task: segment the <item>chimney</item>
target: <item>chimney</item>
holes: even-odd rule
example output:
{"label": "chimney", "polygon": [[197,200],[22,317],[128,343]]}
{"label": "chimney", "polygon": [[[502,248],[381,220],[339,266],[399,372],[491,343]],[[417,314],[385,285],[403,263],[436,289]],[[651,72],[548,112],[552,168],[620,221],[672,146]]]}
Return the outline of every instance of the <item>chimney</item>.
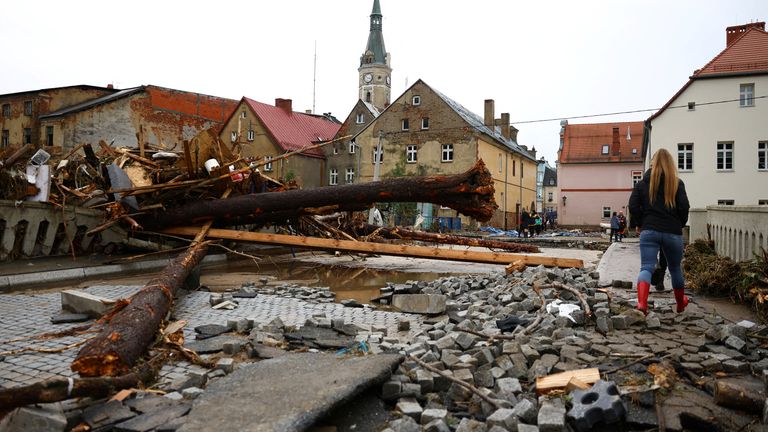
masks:
{"label": "chimney", "polygon": [[510,138],[510,117],[509,113],[502,113],[501,116],[501,120],[500,118],[499,123],[501,127],[501,132],[505,139],[509,140]]}
{"label": "chimney", "polygon": [[517,140],[518,129],[511,125],[509,125],[510,130],[510,134],[509,138],[514,141],[516,142]]}
{"label": "chimney", "polygon": [[305,112],[307,114],[311,114],[313,113],[311,109],[306,109]]}
{"label": "chimney", "polygon": [[534,159],[536,158],[536,154],[537,152],[535,148],[535,146],[533,146],[529,151],[529,152]]}
{"label": "chimney", "polygon": [[276,98],[275,101],[275,105],[276,107],[281,109],[287,113],[292,113],[292,100],[288,99]]}
{"label": "chimney", "polygon": [[492,128],[494,127],[495,111],[495,103],[493,99],[486,99],[484,107],[484,125]]}
{"label": "chimney", "polygon": [[112,83],[108,84],[107,83],[107,88],[109,89],[113,89],[114,87]]}
{"label": "chimney", "polygon": [[619,128],[614,126],[612,136],[611,154],[614,156],[619,156],[621,147],[620,148]]}
{"label": "chimney", "polygon": [[736,26],[726,27],[726,46],[730,46],[735,40],[739,38],[742,34],[746,33],[749,29],[754,28],[764,31],[765,29],[765,21],[761,22],[750,23]]}

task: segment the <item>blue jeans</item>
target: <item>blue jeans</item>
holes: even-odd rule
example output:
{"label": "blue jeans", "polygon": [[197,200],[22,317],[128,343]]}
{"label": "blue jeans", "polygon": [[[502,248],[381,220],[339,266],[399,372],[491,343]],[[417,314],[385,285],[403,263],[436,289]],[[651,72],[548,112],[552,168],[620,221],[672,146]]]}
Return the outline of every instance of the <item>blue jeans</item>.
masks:
{"label": "blue jeans", "polygon": [[660,249],[663,251],[667,261],[669,271],[671,275],[673,289],[683,289],[685,284],[681,263],[683,255],[683,239],[682,235],[661,232],[650,230],[643,230],[640,234],[641,270],[637,281],[651,283],[651,276],[657,264],[657,257]]}

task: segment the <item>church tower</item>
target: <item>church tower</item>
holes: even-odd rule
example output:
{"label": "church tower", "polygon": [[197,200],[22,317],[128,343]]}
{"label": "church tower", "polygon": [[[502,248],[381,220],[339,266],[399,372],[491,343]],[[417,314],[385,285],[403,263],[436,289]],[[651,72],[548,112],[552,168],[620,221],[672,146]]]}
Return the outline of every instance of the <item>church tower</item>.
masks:
{"label": "church tower", "polygon": [[361,57],[359,70],[359,98],[373,105],[381,111],[390,105],[391,85],[391,77],[390,56],[385,49],[382,27],[382,15],[379,0],[374,0],[372,12],[370,16],[370,31],[365,52]]}

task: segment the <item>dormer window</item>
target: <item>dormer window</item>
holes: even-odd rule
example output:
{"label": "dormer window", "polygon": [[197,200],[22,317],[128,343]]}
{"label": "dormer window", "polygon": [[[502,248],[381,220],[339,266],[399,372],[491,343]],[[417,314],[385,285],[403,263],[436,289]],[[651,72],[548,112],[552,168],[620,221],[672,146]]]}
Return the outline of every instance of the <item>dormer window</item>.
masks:
{"label": "dormer window", "polygon": [[412,97],[412,105],[416,106],[420,105],[421,101],[421,99],[419,95],[416,95]]}

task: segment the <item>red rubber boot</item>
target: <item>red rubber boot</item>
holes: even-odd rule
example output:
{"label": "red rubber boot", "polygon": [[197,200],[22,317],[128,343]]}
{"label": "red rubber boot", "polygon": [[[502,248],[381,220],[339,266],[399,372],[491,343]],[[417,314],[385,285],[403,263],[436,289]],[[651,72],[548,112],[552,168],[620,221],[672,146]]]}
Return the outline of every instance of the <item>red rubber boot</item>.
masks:
{"label": "red rubber boot", "polygon": [[640,281],[637,284],[637,288],[638,300],[637,309],[641,311],[646,315],[648,314],[648,300],[650,285],[648,282]]}
{"label": "red rubber boot", "polygon": [[684,293],[684,289],[674,289],[674,294],[677,305],[677,309],[676,310],[678,314],[684,311],[689,302],[688,298]]}

